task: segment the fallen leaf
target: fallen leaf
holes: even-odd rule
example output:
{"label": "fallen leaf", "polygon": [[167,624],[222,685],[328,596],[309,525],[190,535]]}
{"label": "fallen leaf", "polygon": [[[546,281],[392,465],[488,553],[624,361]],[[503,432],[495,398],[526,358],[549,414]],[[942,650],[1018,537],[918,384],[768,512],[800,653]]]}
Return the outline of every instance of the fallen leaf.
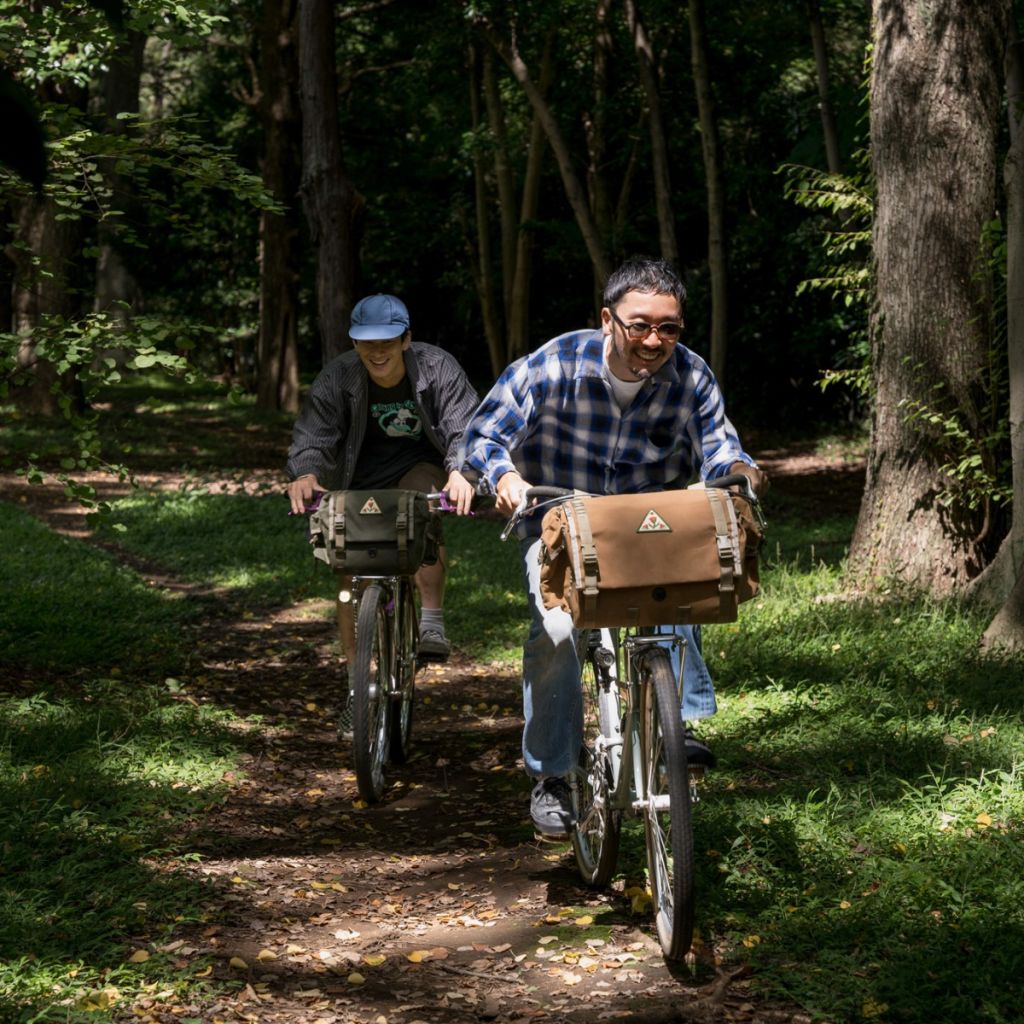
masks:
{"label": "fallen leaf", "polygon": [[420,963],[431,956],[431,950],[415,950],[406,955],[406,959],[413,963]]}
{"label": "fallen leaf", "polygon": [[589,927],[593,922],[593,917],[589,915],[585,915],[575,919],[573,923],[578,927]]}
{"label": "fallen leaf", "polygon": [[257,960],[262,962],[274,960],[278,958],[276,953],[269,949],[265,948],[259,951],[256,958]]}
{"label": "fallen leaf", "polygon": [[358,972],[353,972],[348,975],[347,980],[348,984],[355,986],[358,986],[364,984],[366,980],[364,976]]}
{"label": "fallen leaf", "polygon": [[992,817],[986,812],[982,812],[975,819],[978,826],[982,828],[986,828],[992,826]]}
{"label": "fallen leaf", "polygon": [[138,949],[128,958],[130,963],[141,963],[146,962],[150,957],[150,953],[146,950],[142,949]]}
{"label": "fallen leaf", "polygon": [[229,966],[233,967],[240,970],[248,970],[249,966],[245,960],[236,956],[229,959]]}
{"label": "fallen leaf", "polygon": [[384,954],[371,954],[363,956],[363,961],[370,966],[378,966],[385,962],[387,958]]}

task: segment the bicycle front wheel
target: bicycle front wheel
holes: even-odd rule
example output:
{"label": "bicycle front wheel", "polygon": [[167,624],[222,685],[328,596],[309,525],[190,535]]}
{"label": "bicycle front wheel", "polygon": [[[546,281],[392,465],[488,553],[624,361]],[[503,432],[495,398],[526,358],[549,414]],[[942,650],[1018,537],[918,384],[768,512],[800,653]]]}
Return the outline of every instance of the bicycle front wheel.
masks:
{"label": "bicycle front wheel", "polygon": [[391,707],[390,760],[396,764],[404,764],[408,759],[410,750],[414,703],[418,629],[417,615],[412,585],[407,579],[401,583],[395,609],[397,645],[395,655],[395,686],[390,695]]}
{"label": "bicycle front wheel", "polygon": [[641,656],[639,665],[641,685],[641,747],[644,778],[644,818],[649,878],[659,940],[666,960],[678,961],[684,958],[691,946],[694,926],[694,861],[689,780],[679,699],[668,653],[661,649],[650,649]]}
{"label": "bicycle front wheel", "polygon": [[392,666],[391,620],[387,607],[387,594],[384,587],[376,583],[368,586],[361,595],[356,628],[356,657],[350,680],[352,692],[353,744],[353,761],[360,796],[368,802],[379,802],[385,789],[385,765],[388,759],[390,722],[390,699]]}
{"label": "bicycle front wheel", "polygon": [[602,665],[602,659],[614,657],[612,653],[599,646],[599,634],[582,631],[578,651],[581,668],[584,735],[576,781],[573,787],[576,823],[572,836],[574,852],[581,877],[589,886],[605,886],[610,882],[616,866],[619,847],[621,814],[611,806],[616,778],[610,748],[621,743],[618,683],[609,679],[607,666]]}

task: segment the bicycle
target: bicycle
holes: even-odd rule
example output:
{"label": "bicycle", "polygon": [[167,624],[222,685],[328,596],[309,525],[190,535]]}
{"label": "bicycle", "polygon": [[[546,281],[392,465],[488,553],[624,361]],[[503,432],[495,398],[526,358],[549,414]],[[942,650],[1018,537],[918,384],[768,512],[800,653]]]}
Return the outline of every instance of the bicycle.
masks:
{"label": "bicycle", "polygon": [[[395,573],[377,575],[363,572],[351,576],[351,589],[340,591],[338,601],[352,604],[356,639],[354,655],[349,658],[348,679],[352,717],[352,761],[360,797],[368,803],[379,803],[387,787],[386,768],[406,763],[410,753],[415,696],[415,677],[419,666],[429,660],[419,656],[419,622],[412,576]],[[426,494],[432,514],[454,511],[443,491]],[[319,501],[305,511],[312,514],[319,506]]]}
{"label": "bicycle", "polygon": [[[584,728],[578,766],[569,779],[576,821],[571,838],[578,869],[585,883],[600,888],[610,883],[617,865],[623,816],[641,816],[644,824],[647,867],[658,937],[666,961],[682,961],[692,946],[695,908],[694,856],[691,812],[705,774],[705,765],[687,762],[685,728],[680,714],[687,641],[667,627],[579,629],[576,648],[580,667]],[[529,489],[501,536],[506,538],[524,513],[538,509],[530,504],[542,499],[540,507],[571,497],[574,492],[562,488],[538,487]],[[740,494],[760,516],[758,501],[746,476],[735,474],[707,482],[706,486],[746,488]],[[678,671],[673,671],[669,648],[678,649]]]}

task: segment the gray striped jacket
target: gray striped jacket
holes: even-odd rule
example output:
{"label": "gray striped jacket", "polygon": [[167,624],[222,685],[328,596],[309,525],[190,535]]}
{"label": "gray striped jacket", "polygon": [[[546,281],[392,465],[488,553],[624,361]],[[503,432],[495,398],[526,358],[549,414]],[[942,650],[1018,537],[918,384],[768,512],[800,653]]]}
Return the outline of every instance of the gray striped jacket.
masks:
{"label": "gray striped jacket", "polygon": [[[345,489],[349,486],[365,434],[367,410],[367,374],[355,351],[349,351],[333,359],[315,379],[294,426],[286,470],[290,479],[311,473],[328,489]],[[438,346],[413,342],[403,356],[426,436],[441,455],[448,471],[459,468],[459,449],[464,427],[478,405],[478,396],[455,358]]]}

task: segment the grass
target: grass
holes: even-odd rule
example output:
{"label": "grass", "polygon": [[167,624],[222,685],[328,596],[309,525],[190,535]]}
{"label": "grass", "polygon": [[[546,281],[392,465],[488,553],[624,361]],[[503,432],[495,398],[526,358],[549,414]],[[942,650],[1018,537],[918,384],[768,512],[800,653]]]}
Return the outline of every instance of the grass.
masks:
{"label": "grass", "polygon": [[[889,1024],[1016,1021],[1024,994],[1024,788],[1022,780],[1024,661],[983,658],[975,649],[985,621],[955,601],[938,602],[895,592],[856,602],[843,593],[842,565],[853,524],[849,515],[808,513],[779,488],[769,496],[762,596],[744,606],[739,623],[706,628],[704,650],[716,682],[720,712],[703,727],[720,761],[695,812],[700,933],[729,966],[750,965],[750,997],[800,1005],[817,1021]],[[23,1020],[104,1020],[151,984],[193,991],[203,980],[179,975],[161,953],[138,965],[126,959],[141,942],[156,951],[179,915],[202,915],[203,888],[183,873],[147,867],[157,850],[187,856],[184,823],[220,798],[219,777],[234,761],[242,735],[225,713],[180,702],[163,681],[183,658],[181,631],[197,613],[194,604],[160,591],[94,549],[54,537],[19,511],[0,505],[0,667],[15,683],[0,710],[0,892],[0,987]],[[201,588],[219,588],[245,607],[262,610],[331,593],[331,572],[309,555],[301,523],[286,516],[282,497],[209,494],[201,484],[222,466],[238,472],[238,449],[206,435],[222,427],[238,441],[246,418],[211,396],[160,395],[164,411],[144,412],[180,439],[188,422],[193,451],[156,453],[166,464],[188,464],[187,486],[175,492],[137,492],[121,503],[107,540]],[[515,547],[498,543],[495,521],[445,519],[451,564],[446,618],[455,644],[478,661],[516,663],[526,623]],[[115,1010],[77,1010],[110,987],[122,990]]]}
{"label": "grass", "polygon": [[[180,994],[203,984],[195,975],[203,963],[182,970],[160,949],[180,923],[202,920],[210,889],[190,874],[174,870],[175,859],[188,856],[187,827],[223,796],[221,776],[236,763],[241,737],[229,713],[176,700],[165,688],[133,678],[94,678],[67,692],[45,686],[0,702],[0,956],[0,1018],[6,1022],[97,1021],[156,988]],[[144,962],[134,962],[130,956],[137,950],[154,950]]]}
{"label": "grass", "polygon": [[182,655],[181,627],[192,620],[197,610],[184,601],[147,584],[140,576],[96,548],[57,536],[23,511],[0,502],[0,530],[4,538],[0,577],[0,670],[32,676],[32,670],[45,670],[52,674],[126,666],[142,667],[151,675],[170,670]]}

